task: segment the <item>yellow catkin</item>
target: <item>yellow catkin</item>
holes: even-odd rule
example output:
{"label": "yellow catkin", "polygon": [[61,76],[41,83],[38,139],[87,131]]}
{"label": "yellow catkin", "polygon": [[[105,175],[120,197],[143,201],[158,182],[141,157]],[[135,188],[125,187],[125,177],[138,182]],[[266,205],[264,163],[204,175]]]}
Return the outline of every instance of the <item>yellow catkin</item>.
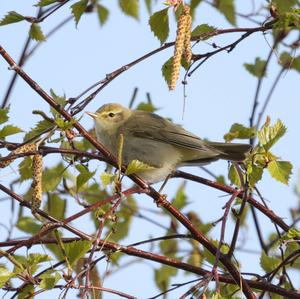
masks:
{"label": "yellow catkin", "polygon": [[181,14],[178,20],[177,31],[174,50],[173,61],[171,78],[169,83],[169,87],[170,91],[175,89],[177,80],[179,76],[181,63],[181,60],[183,52],[185,38],[187,23],[188,20],[187,17],[189,14],[189,8],[188,6],[184,6],[183,12]]}
{"label": "yellow catkin", "polygon": [[35,154],[33,158],[33,192],[32,196],[31,207],[32,213],[35,213],[39,208],[41,204],[42,198],[42,178],[43,162],[42,155],[38,154]]}
{"label": "yellow catkin", "polygon": [[[25,144],[12,151],[8,156],[8,157],[10,156],[19,154],[28,152],[32,152],[36,151],[36,145],[34,144]],[[0,161],[0,168],[4,168],[6,167],[16,159],[14,158],[10,159],[8,159],[4,161]]]}
{"label": "yellow catkin", "polygon": [[188,13],[186,17],[187,18],[186,25],[186,29],[184,43],[184,54],[187,64],[189,65],[191,61],[192,57],[191,40],[191,32],[192,18],[190,14]]}

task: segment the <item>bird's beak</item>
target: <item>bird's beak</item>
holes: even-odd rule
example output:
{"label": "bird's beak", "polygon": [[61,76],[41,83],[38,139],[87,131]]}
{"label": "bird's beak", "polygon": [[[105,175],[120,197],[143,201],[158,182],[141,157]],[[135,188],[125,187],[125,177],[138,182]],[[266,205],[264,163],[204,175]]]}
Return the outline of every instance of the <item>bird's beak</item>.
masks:
{"label": "bird's beak", "polygon": [[95,119],[96,117],[97,119],[97,114],[95,113],[90,112],[86,112],[86,114],[88,114],[90,116]]}

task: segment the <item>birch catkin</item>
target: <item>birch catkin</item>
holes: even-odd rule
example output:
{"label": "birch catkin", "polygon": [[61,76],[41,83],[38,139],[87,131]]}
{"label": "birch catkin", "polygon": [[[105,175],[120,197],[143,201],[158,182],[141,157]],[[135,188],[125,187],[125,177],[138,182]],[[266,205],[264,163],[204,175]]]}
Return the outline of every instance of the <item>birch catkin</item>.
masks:
{"label": "birch catkin", "polygon": [[184,52],[191,56],[190,44],[188,47],[188,39],[190,42],[190,38],[191,37],[186,37],[188,30],[190,35],[191,19],[189,6],[185,5],[181,14],[178,20],[177,33],[175,43],[173,59],[172,71],[171,78],[169,84],[169,88],[170,90],[174,90],[179,76],[181,63],[181,59]]}
{"label": "birch catkin", "polygon": [[[32,152],[36,151],[36,145],[34,144],[26,144],[19,147],[11,152],[8,157],[11,156],[28,152]],[[15,159],[16,158],[12,158],[4,161],[0,161],[0,168],[4,168],[11,164]]]}
{"label": "birch catkin", "polygon": [[41,204],[42,198],[42,177],[43,163],[43,159],[42,155],[38,154],[35,154],[33,158],[33,191],[31,203],[31,207],[32,213],[35,213],[39,208]]}
{"label": "birch catkin", "polygon": [[186,16],[187,20],[186,21],[186,27],[184,43],[184,56],[188,65],[190,64],[192,58],[191,41],[191,32],[192,18],[189,12],[190,10],[188,6],[188,13]]}

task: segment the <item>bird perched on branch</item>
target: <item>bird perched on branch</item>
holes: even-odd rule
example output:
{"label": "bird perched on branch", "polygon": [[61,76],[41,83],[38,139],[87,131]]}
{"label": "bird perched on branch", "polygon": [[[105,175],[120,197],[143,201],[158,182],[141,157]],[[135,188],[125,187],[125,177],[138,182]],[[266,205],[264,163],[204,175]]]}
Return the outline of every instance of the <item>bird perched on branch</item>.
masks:
{"label": "bird perched on branch", "polygon": [[184,166],[197,166],[209,163],[220,159],[239,162],[244,160],[251,147],[249,144],[225,143],[205,141],[168,120],[153,113],[142,111],[137,111],[126,108],[119,104],[112,103],[101,106],[95,113],[87,112],[95,120],[95,128],[97,139],[102,144],[115,156],[117,156],[119,148],[120,133],[124,139],[122,151],[123,164],[128,165],[132,160],[137,160],[144,163],[150,167],[136,173],[149,184],[164,180],[174,171],[179,167]]}

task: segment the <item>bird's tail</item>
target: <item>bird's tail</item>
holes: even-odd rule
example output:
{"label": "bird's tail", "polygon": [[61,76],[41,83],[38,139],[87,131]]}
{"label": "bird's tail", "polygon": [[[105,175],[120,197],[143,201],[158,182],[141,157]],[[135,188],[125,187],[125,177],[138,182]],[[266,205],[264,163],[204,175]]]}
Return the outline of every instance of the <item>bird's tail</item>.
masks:
{"label": "bird's tail", "polygon": [[218,158],[226,160],[235,161],[242,161],[245,159],[247,155],[250,151],[252,147],[248,144],[230,143],[209,142],[208,143],[209,145],[214,148],[221,152],[221,153]]}

